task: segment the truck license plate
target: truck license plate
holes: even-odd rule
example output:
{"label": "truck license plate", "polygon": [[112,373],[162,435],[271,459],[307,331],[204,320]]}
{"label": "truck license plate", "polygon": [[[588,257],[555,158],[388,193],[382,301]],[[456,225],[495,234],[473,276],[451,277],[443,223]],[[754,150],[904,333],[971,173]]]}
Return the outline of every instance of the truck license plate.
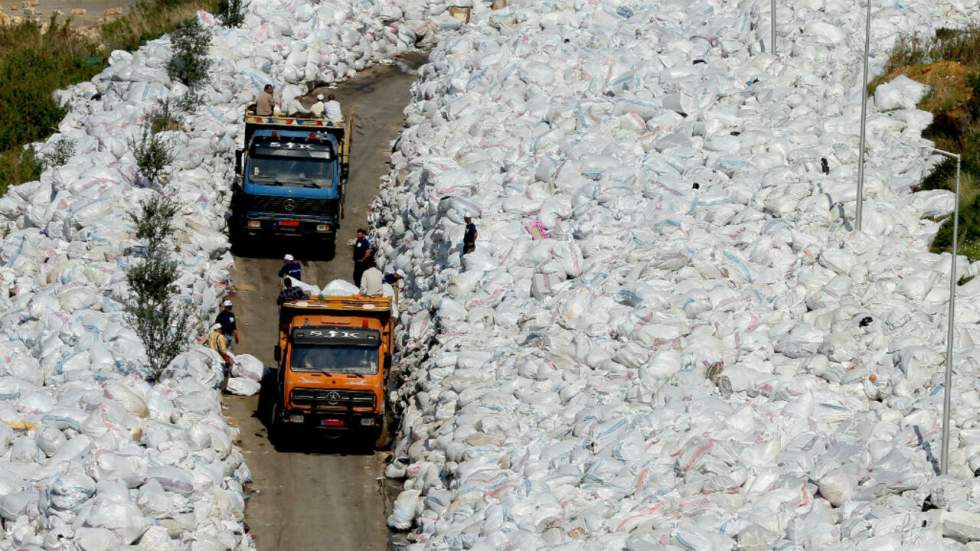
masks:
{"label": "truck license plate", "polygon": [[345,426],[344,419],[334,419],[326,418],[321,420],[321,426],[332,427],[341,427]]}
{"label": "truck license plate", "polygon": [[279,221],[279,226],[284,227],[297,227],[300,225],[299,221],[295,220],[281,220],[283,221]]}

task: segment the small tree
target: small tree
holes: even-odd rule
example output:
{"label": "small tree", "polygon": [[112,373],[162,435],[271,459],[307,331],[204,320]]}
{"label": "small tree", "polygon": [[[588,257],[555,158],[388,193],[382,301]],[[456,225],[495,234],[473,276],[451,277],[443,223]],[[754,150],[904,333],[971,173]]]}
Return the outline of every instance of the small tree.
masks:
{"label": "small tree", "polygon": [[207,79],[207,72],[211,63],[208,57],[211,39],[209,32],[196,20],[192,20],[179,25],[171,35],[173,54],[166,68],[171,79],[179,81],[190,87],[194,87]]}
{"label": "small tree", "polygon": [[219,16],[225,26],[232,27],[238,27],[243,23],[245,18],[243,0],[220,0],[218,7]]}
{"label": "small tree", "polygon": [[168,258],[166,251],[158,250],[152,252],[142,260],[131,266],[127,273],[130,294],[125,305],[125,313],[144,346],[148,360],[148,379],[155,382],[160,380],[170,362],[187,348],[190,332],[195,324],[195,310],[190,303],[179,303],[175,297],[177,290],[177,262]]}
{"label": "small tree", "polygon": [[179,209],[178,204],[172,199],[161,194],[156,194],[141,203],[139,213],[129,213],[130,219],[136,227],[136,237],[147,242],[147,255],[151,256],[159,251],[163,251],[167,240],[171,238],[176,230],[173,220]]}
{"label": "small tree", "polygon": [[180,126],[180,119],[177,102],[175,102],[169,98],[159,100],[156,108],[147,115],[150,125],[150,129],[154,134],[164,131],[177,130]]}
{"label": "small tree", "polygon": [[137,137],[130,138],[129,143],[131,151],[135,158],[140,175],[152,185],[159,183],[159,178],[173,159],[172,147],[153,131],[153,126],[152,121],[143,124]]}
{"label": "small tree", "polygon": [[44,169],[61,166],[67,163],[75,153],[75,141],[67,138],[61,137],[55,143],[53,148],[50,152],[40,155],[39,162]]}

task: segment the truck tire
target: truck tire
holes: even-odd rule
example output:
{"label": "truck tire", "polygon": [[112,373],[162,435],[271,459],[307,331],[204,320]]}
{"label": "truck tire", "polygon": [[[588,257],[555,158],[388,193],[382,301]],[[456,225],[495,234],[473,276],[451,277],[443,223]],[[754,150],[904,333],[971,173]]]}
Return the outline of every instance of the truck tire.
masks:
{"label": "truck tire", "polygon": [[391,408],[386,403],[382,417],[382,423],[374,443],[374,450],[381,451],[389,449],[392,443],[395,427],[394,415]]}
{"label": "truck tire", "polygon": [[287,441],[287,428],[282,418],[281,407],[277,400],[273,404],[268,427],[268,434],[270,442],[276,450],[284,447]]}

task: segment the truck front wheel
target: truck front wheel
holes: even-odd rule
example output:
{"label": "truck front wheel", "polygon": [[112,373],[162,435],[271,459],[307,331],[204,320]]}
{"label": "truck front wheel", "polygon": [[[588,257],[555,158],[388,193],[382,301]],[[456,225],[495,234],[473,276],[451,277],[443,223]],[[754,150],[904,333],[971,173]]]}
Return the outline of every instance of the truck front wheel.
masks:
{"label": "truck front wheel", "polygon": [[382,423],[374,444],[374,449],[380,451],[386,450],[390,448],[393,438],[395,426],[395,422],[393,413],[390,407],[385,404],[384,411],[382,418]]}

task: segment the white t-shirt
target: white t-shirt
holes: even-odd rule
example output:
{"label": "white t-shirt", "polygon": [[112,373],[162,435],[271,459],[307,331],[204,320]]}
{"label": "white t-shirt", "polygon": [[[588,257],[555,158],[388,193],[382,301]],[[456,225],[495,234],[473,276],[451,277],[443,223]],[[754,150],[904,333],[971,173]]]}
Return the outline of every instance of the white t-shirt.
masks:
{"label": "white t-shirt", "polygon": [[324,110],[324,102],[319,101],[315,103],[310,107],[310,113],[315,117],[319,118],[323,116]]}
{"label": "white t-shirt", "polygon": [[375,267],[370,267],[362,275],[360,289],[361,295],[372,296],[382,296],[383,290],[383,275],[381,271]]}
{"label": "white t-shirt", "polygon": [[326,114],[325,115],[326,118],[331,121],[342,121],[343,119],[340,103],[335,100],[329,100],[324,105]]}

